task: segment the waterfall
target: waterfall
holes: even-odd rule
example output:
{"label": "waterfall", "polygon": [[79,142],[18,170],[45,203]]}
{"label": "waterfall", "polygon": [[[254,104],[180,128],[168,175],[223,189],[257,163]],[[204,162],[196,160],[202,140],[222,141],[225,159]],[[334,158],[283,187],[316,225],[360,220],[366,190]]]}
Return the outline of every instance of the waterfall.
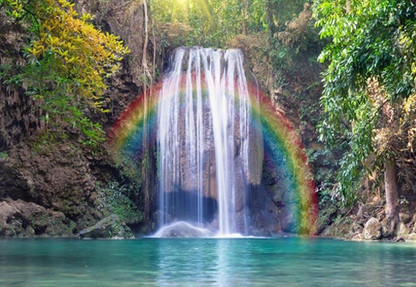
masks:
{"label": "waterfall", "polygon": [[[158,108],[158,162],[159,192],[159,223],[161,227],[179,220],[191,222],[199,227],[216,226],[219,235],[247,232],[249,217],[247,203],[251,173],[260,174],[249,169],[249,147],[252,141],[263,141],[259,133],[251,130],[252,114],[252,105],[259,105],[251,100],[244,68],[244,58],[241,50],[218,50],[198,48],[177,48],[172,57],[171,69],[163,79]],[[257,145],[262,147],[262,143]]]}

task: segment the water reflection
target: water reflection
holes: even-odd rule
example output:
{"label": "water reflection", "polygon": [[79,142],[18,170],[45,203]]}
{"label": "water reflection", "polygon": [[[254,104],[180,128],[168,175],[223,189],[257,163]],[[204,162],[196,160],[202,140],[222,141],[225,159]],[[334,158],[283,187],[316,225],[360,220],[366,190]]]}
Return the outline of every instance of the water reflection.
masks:
{"label": "water reflection", "polygon": [[230,276],[227,276],[228,272],[228,265],[232,261],[228,257],[230,253],[228,252],[232,251],[228,249],[233,247],[228,245],[229,241],[225,239],[220,240],[216,241],[216,253],[217,259],[214,264],[216,273],[216,285],[220,287],[235,286],[235,285],[230,282],[229,283]]}
{"label": "water reflection", "polygon": [[[246,240],[226,239],[222,239],[216,240],[212,239],[200,240],[195,239],[185,240],[176,240],[178,239],[164,240],[158,240],[157,249],[158,256],[156,286],[162,287],[171,286],[216,286],[220,287],[239,286],[243,287],[248,286],[252,286],[249,279],[257,271],[255,267],[255,253],[250,252],[250,247]],[[253,266],[253,271],[249,270]]]}
{"label": "water reflection", "polygon": [[0,286],[34,287],[41,286],[97,286],[180,287],[208,287],[212,286],[225,287],[233,286],[250,287],[275,286],[294,287],[346,286],[351,287],[416,286],[416,245],[379,243],[366,243],[344,242],[329,240],[311,240],[292,238],[278,239],[148,239],[128,241],[80,241],[64,240],[0,241]]}

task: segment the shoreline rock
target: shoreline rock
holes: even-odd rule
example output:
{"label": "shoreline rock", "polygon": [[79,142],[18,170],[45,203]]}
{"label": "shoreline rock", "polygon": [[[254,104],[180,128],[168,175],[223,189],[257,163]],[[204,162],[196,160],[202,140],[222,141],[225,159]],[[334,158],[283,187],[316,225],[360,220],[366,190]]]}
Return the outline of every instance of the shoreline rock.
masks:
{"label": "shoreline rock", "polygon": [[135,238],[130,229],[117,215],[113,214],[99,221],[94,225],[85,229],[81,230],[79,233],[79,237],[82,239],[131,239]]}
{"label": "shoreline rock", "polygon": [[363,234],[363,239],[368,240],[377,240],[381,238],[382,232],[382,224],[376,218],[372,217],[366,223],[364,227]]}

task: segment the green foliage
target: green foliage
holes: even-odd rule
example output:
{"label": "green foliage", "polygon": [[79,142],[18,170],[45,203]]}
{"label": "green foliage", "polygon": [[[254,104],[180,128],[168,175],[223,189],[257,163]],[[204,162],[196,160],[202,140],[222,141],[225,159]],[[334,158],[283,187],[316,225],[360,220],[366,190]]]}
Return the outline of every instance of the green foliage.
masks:
{"label": "green foliage", "polygon": [[131,188],[127,186],[123,186],[116,182],[109,182],[106,186],[98,185],[99,194],[102,200],[102,203],[101,207],[104,208],[110,212],[119,216],[122,221],[133,223],[137,223],[141,221],[143,215],[138,209],[136,203],[131,199],[135,197],[134,192]]}
{"label": "green foliage", "polygon": [[61,142],[67,138],[66,134],[60,133],[55,132],[55,133],[50,132],[46,130],[44,130],[37,133],[32,142],[32,147],[34,152],[38,154],[42,153],[46,154],[52,152],[51,147],[58,142]]}
{"label": "green foliage", "polygon": [[288,79],[292,77],[291,73],[298,67],[296,58],[307,51],[306,55],[314,54],[313,59],[320,49],[319,38],[310,20],[312,14],[308,0],[179,0],[151,0],[149,2],[156,25],[160,30],[164,31],[161,42],[165,45],[174,47],[183,45],[192,46],[207,46],[215,48],[235,48],[235,39],[240,36],[247,37],[263,34],[268,36],[262,37],[262,43],[258,43],[257,49],[261,50],[259,57],[267,56],[268,62],[273,70],[268,73],[274,74],[276,85],[281,87],[287,85]]}
{"label": "green foliage", "polygon": [[28,35],[25,49],[21,51],[25,58],[25,63],[4,65],[0,67],[0,76],[3,84],[10,88],[22,86],[27,90],[27,95],[31,96],[44,109],[46,123],[63,121],[69,123],[75,128],[79,129],[88,138],[82,143],[94,147],[104,140],[104,133],[99,125],[93,123],[85,114],[85,110],[89,108],[103,112],[107,112],[105,99],[103,93],[106,88],[105,78],[110,77],[119,67],[119,62],[128,51],[119,39],[113,35],[99,31],[88,21],[93,18],[88,14],[77,15],[72,4],[66,0],[42,0],[38,1],[8,0],[0,0],[0,6],[8,16],[8,21],[14,21],[24,29]]}
{"label": "green foliage", "polygon": [[338,214],[336,218],[334,219],[334,223],[335,225],[339,225],[342,221],[342,217],[341,214]]}
{"label": "green foliage", "polygon": [[[226,47],[228,42],[236,35],[261,31],[266,28],[265,15],[265,8],[266,0],[247,0],[243,1],[237,0],[151,0],[149,3],[152,10],[153,17],[160,26],[164,26],[170,34],[178,34],[178,36],[185,38],[183,44],[190,46],[196,45],[222,48]],[[187,28],[189,31],[184,36],[178,32]]]}
{"label": "green foliage", "polygon": [[0,79],[2,80],[2,84],[5,85],[7,90],[14,87],[21,85],[23,81],[22,77],[24,76],[20,73],[15,73],[13,70],[17,68],[19,71],[21,67],[20,67],[9,64],[4,64],[6,65],[0,65]]}
{"label": "green foliage", "polygon": [[8,154],[9,153],[4,152],[0,152],[0,159],[5,159],[9,157]]}
{"label": "green foliage", "polygon": [[[370,161],[369,157],[374,150],[373,139],[374,133],[382,106],[387,102],[393,102],[398,99],[408,97],[414,90],[414,57],[416,50],[416,46],[414,30],[416,23],[416,8],[411,0],[368,0],[364,1],[342,0],[317,0],[314,7],[314,11],[322,38],[330,38],[331,42],[325,47],[318,60],[329,64],[324,74],[324,90],[321,102],[325,112],[324,119],[319,128],[322,140],[332,146],[346,145],[348,151],[341,160],[336,191],[343,199],[345,204],[352,204],[356,198],[356,190],[361,179],[367,169],[372,169],[377,160]],[[380,106],[368,91],[368,87],[372,80],[380,84],[385,95],[385,102]]]}

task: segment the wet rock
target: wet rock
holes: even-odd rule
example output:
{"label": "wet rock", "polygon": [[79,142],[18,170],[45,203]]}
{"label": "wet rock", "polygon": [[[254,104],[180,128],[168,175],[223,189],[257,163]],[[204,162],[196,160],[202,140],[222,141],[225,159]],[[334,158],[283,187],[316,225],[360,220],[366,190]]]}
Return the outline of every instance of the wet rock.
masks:
{"label": "wet rock", "polygon": [[235,212],[239,212],[244,210],[245,206],[244,202],[247,192],[246,188],[247,190],[246,184],[244,179],[244,175],[242,171],[235,173],[235,207],[234,205]]}
{"label": "wet rock", "polygon": [[367,222],[364,227],[363,234],[363,238],[366,240],[377,240],[381,238],[381,233],[382,225],[376,218],[372,217]]}
{"label": "wet rock", "polygon": [[130,239],[134,237],[130,229],[118,216],[113,214],[101,220],[94,225],[79,232],[79,238],[88,238],[97,239],[101,238],[108,239]]}
{"label": "wet rock", "polygon": [[295,228],[297,223],[296,221],[295,214],[291,212],[284,212],[280,219],[281,224],[281,228],[283,232],[287,232],[290,233],[295,231],[294,228]]}
{"label": "wet rock", "polygon": [[[272,213],[265,211],[257,210],[252,216],[252,222],[250,222],[250,226],[251,224],[253,228],[253,233],[254,235],[258,235],[256,230],[258,230],[262,233],[262,230],[267,230],[267,233],[273,233],[275,234],[283,231],[286,232],[293,232],[292,227],[294,226],[292,225],[285,225],[286,229],[283,229],[278,218],[275,217]],[[289,220],[293,219],[292,218],[291,216]]]}
{"label": "wet rock", "polygon": [[268,229],[263,228],[263,229],[256,230],[253,232],[253,236],[262,237],[270,237],[272,236],[272,232]]}
{"label": "wet rock", "polygon": [[208,227],[209,229],[218,230],[219,228],[219,219],[218,214],[209,225]]}
{"label": "wet rock", "polygon": [[154,235],[154,237],[161,238],[203,238],[212,237],[213,233],[210,230],[196,227],[186,222],[176,222],[171,225],[163,227]]}
{"label": "wet rock", "polygon": [[401,213],[403,212],[399,213],[399,217],[401,222],[405,224],[409,223],[411,221],[412,217],[411,215],[407,213]]}
{"label": "wet rock", "polygon": [[[263,137],[261,131],[261,127],[257,127],[256,124],[249,130],[249,138],[248,149],[249,147],[248,156],[248,167],[249,165],[248,174],[248,179],[251,184],[258,185],[261,183],[262,178],[263,162],[264,154],[263,141]],[[255,123],[261,122],[258,118]],[[259,116],[254,115],[255,118]]]}
{"label": "wet rock", "polygon": [[160,210],[157,211],[153,213],[154,220],[155,222],[159,222],[163,219],[165,218],[168,225],[169,224],[170,224],[174,219],[171,214],[165,212]]}
{"label": "wet rock", "polygon": [[246,226],[247,218],[246,218],[244,210],[240,210],[242,211],[237,212],[236,217],[236,224],[237,230],[235,230],[239,233],[245,233],[246,231]]}

